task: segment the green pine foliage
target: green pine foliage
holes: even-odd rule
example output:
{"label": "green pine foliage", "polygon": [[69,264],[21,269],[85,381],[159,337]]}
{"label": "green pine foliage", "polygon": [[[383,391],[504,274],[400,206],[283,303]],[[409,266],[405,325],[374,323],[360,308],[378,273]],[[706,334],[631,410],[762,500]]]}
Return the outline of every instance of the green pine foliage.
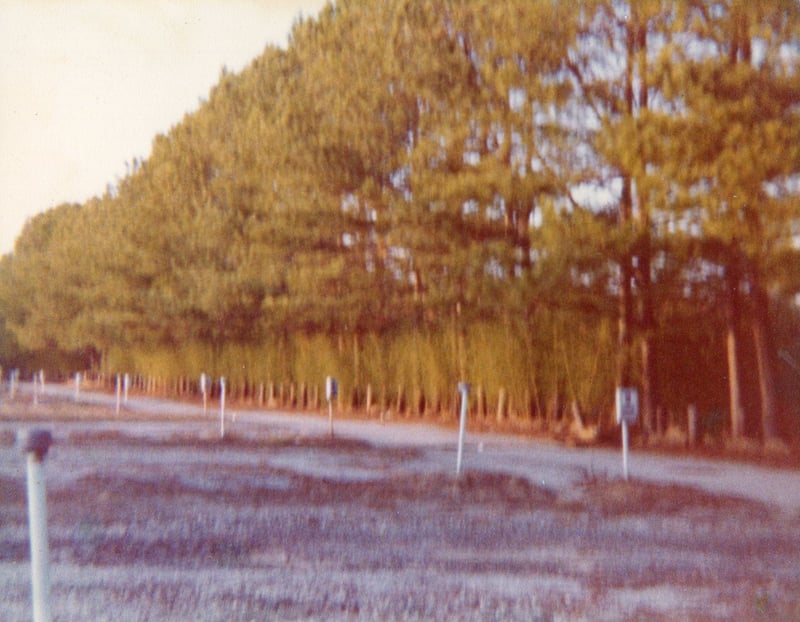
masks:
{"label": "green pine foliage", "polygon": [[[203,106],[154,139],[151,154],[105,195],[81,205],[60,205],[31,220],[0,267],[0,358],[6,367],[35,352],[81,353],[77,359],[50,358],[63,374],[76,360],[108,374],[122,372],[164,378],[165,386],[194,387],[201,373],[227,377],[235,396],[273,399],[303,407],[318,405],[325,375],[337,375],[341,389],[338,408],[401,416],[456,417],[459,380],[472,383],[471,410],[480,417],[523,425],[567,417],[611,427],[614,385],[624,380],[642,388],[645,431],[682,422],[688,403],[708,412],[730,410],[729,397],[741,387],[748,416],[742,432],[765,437],[798,435],[798,407],[776,397],[782,387],[795,387],[798,333],[800,202],[800,8],[791,0],[667,2],[510,0],[340,0],[295,26],[287,49],[268,48],[238,75],[224,70]],[[731,356],[744,378],[727,378]]]}

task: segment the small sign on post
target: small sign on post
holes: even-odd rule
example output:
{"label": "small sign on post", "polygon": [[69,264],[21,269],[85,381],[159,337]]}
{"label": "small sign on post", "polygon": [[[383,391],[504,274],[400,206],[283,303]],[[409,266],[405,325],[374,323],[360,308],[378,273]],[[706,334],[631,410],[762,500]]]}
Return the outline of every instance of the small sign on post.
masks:
{"label": "small sign on post", "polygon": [[333,402],[338,396],[339,388],[337,378],[329,376],[326,378],[325,389],[326,399],[328,404],[329,426],[329,435],[332,439],[334,435],[333,422]]}
{"label": "small sign on post", "polygon": [[637,422],[639,414],[638,392],[636,388],[624,387],[618,387],[616,391],[615,405],[617,425],[621,425],[623,453],[623,473],[625,481],[629,480],[628,469],[629,437],[628,426]]}

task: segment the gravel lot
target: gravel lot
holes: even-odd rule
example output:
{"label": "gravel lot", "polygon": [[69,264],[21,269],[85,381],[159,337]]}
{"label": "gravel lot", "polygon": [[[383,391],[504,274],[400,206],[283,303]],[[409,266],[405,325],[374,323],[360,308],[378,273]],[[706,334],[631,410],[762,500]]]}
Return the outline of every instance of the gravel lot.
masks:
{"label": "gravel lot", "polygon": [[795,509],[732,496],[720,496],[672,483],[624,482],[600,468],[546,483],[521,468],[484,468],[475,446],[459,479],[452,472],[456,449],[431,432],[425,442],[378,442],[342,433],[329,440],[324,417],[317,426],[291,426],[291,417],[242,417],[223,441],[212,418],[128,411],[118,418],[104,405],[79,406],[49,398],[35,408],[6,401],[0,407],[0,618],[10,622],[30,620],[30,579],[23,457],[13,443],[18,429],[43,424],[52,429],[57,441],[46,461],[52,570],[52,607],[56,620],[228,620],[800,620],[800,514]]}

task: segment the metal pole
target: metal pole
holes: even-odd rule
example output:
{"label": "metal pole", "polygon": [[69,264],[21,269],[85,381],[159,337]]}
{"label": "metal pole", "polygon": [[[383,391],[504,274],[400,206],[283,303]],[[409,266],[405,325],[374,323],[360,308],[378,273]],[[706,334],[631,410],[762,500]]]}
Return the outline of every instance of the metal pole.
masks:
{"label": "metal pole", "polygon": [[457,460],[456,470],[457,476],[461,474],[462,467],[463,449],[465,437],[468,404],[469,384],[462,382],[458,384],[458,389],[461,394],[461,400],[460,419],[458,443]]}
{"label": "metal pole", "polygon": [[36,429],[30,431],[23,440],[23,451],[27,457],[27,495],[29,514],[33,615],[34,622],[50,622],[52,618],[49,600],[50,591],[46,496],[43,466],[44,458],[52,442],[52,434],[46,430]]}

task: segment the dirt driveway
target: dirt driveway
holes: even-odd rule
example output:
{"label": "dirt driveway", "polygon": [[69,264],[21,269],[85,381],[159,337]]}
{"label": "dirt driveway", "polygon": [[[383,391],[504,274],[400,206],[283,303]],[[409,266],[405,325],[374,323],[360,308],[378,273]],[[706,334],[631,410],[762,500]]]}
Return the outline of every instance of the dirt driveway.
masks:
{"label": "dirt driveway", "polygon": [[77,405],[50,397],[36,408],[7,402],[0,406],[0,603],[3,621],[30,620],[30,592],[23,459],[13,444],[14,432],[29,425],[48,425],[57,439],[47,463],[54,615],[61,620],[800,620],[800,473],[718,463],[635,456],[630,464],[634,482],[620,482],[620,455],[602,450],[573,450],[502,437],[470,436],[462,478],[455,478],[454,432],[429,426],[336,422],[336,439],[327,439],[327,420],[316,417],[240,412],[228,424],[228,438],[220,441],[215,416],[139,401],[117,418],[106,402]]}

